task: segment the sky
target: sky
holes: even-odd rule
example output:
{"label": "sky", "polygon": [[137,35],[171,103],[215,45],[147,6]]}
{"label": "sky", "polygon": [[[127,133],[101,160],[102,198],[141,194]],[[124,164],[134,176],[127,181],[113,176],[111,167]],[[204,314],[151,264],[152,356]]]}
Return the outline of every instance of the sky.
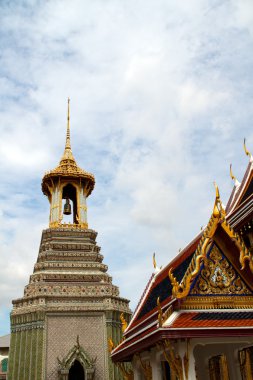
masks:
{"label": "sky", "polygon": [[227,202],[233,183],[229,175],[229,164],[233,163],[233,172],[240,182],[249,161],[243,150],[243,139],[246,138],[248,151],[253,152],[253,0],[193,0],[189,1],[167,0],[92,0],[13,1],[1,0],[0,8],[0,243],[0,336],[9,333],[9,316],[13,299],[22,297],[37,258],[42,230],[48,227],[49,203],[41,191],[41,180],[45,172],[57,166],[64,150],[67,112],[67,98],[70,97],[70,118],[72,151],[79,166],[95,175],[97,185],[88,200],[88,226],[98,232],[97,240],[115,285],[120,286],[120,295],[131,300],[130,307],[134,309],[153,271],[152,256],[155,251],[157,264],[165,266],[200,230],[209,220],[215,196],[213,181],[217,181],[223,203]]}

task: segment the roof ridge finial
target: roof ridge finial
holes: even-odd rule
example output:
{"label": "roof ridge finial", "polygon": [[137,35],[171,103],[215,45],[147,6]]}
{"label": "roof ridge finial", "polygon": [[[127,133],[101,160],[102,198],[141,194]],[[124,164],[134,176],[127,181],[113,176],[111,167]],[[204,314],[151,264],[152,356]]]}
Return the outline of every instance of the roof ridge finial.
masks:
{"label": "roof ridge finial", "polygon": [[216,218],[224,217],[225,215],[225,207],[222,203],[220,198],[220,194],[219,189],[215,181],[214,180],[214,185],[216,193],[214,206],[213,211],[213,216]]}
{"label": "roof ridge finial", "polygon": [[250,153],[246,147],[246,138],[244,138],[244,150],[246,155],[249,156],[250,160],[250,164],[251,163],[253,162],[253,158],[251,153]]}
{"label": "roof ridge finial", "polygon": [[232,171],[232,164],[230,164],[230,176],[231,178],[234,182],[236,187],[240,186],[240,183],[234,175]]}
{"label": "roof ridge finial", "polygon": [[70,99],[68,96],[68,103],[67,120],[67,125],[66,140],[65,149],[71,149],[70,136]]}

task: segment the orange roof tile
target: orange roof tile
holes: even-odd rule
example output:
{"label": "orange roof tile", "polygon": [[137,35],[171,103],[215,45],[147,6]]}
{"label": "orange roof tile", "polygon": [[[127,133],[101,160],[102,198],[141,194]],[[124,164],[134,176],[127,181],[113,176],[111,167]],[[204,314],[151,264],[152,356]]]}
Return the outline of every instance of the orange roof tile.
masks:
{"label": "orange roof tile", "polygon": [[184,312],[179,314],[178,317],[166,328],[175,328],[179,329],[184,328],[193,328],[216,327],[253,327],[253,311],[222,312]]}

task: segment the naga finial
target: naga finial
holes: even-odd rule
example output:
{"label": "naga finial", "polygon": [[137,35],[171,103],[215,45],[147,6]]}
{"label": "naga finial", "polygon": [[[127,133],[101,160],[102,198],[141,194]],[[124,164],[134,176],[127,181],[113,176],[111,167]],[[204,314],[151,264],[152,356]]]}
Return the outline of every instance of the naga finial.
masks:
{"label": "naga finial", "polygon": [[159,327],[162,327],[163,321],[163,314],[160,302],[160,297],[158,297],[157,300],[158,316],[158,321]]}
{"label": "naga finial", "polygon": [[159,268],[157,265],[155,253],[153,253],[153,259],[154,273],[156,275],[159,273],[162,268],[162,266]]}
{"label": "naga finial", "polygon": [[225,214],[225,210],[221,201],[220,196],[219,189],[215,181],[214,180],[214,184],[216,191],[216,195],[215,202],[213,210],[213,216],[216,218],[220,218],[222,215],[224,218]]}
{"label": "naga finial", "polygon": [[246,155],[249,156],[250,162],[253,162],[253,159],[252,155],[248,150],[246,146],[246,138],[244,138],[244,150]]}
{"label": "naga finial", "polygon": [[232,164],[230,164],[230,176],[231,178],[234,182],[236,187],[240,186],[240,183],[234,175],[232,171]]}
{"label": "naga finial", "polygon": [[153,254],[153,266],[155,270],[157,266],[155,255],[155,251]]}

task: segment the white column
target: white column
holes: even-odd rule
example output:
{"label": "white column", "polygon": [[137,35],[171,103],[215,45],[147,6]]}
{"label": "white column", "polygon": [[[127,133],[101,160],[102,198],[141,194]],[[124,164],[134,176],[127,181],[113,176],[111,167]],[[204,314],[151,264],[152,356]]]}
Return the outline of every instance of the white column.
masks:
{"label": "white column", "polygon": [[152,370],[152,379],[157,380],[162,380],[162,375],[161,364],[160,353],[157,353],[157,350],[153,350],[152,354],[151,352],[150,362]]}
{"label": "white column", "polygon": [[[196,378],[195,366],[195,362],[193,354],[193,348],[190,343],[188,347],[188,357],[189,363],[188,376],[188,380],[195,380]],[[178,344],[178,353],[182,361],[183,373],[183,380],[186,380],[187,378],[185,371],[184,364],[184,357],[187,353],[187,342],[186,340],[184,341],[179,341]]]}
{"label": "white column", "polygon": [[193,347],[190,346],[189,349],[189,368],[188,379],[193,380],[197,379],[196,378],[195,363],[195,361],[193,353]]}

